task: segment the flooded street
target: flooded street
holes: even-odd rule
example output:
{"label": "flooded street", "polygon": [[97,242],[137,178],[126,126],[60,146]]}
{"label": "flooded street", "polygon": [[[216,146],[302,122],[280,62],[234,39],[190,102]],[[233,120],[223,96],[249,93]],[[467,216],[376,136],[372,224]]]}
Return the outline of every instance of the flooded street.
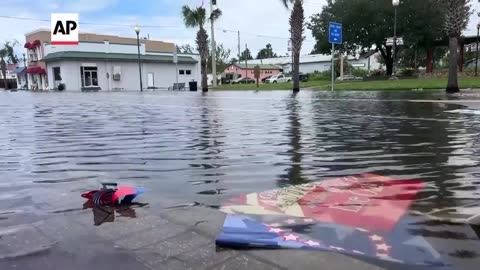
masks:
{"label": "flooded street", "polygon": [[426,184],[411,207],[411,212],[430,218],[439,230],[431,230],[432,223],[419,227],[416,233],[442,241],[448,240],[451,249],[444,254],[460,269],[469,269],[478,264],[480,253],[472,244],[475,234],[447,232],[449,221],[479,224],[480,174],[480,96],[470,92],[443,102],[447,97],[441,92],[396,93],[376,92],[351,92],[335,93],[304,91],[295,96],[288,92],[211,92],[206,94],[185,92],[135,93],[62,93],[0,92],[0,228],[14,228],[55,218],[68,219],[92,212],[81,207],[84,201],[79,194],[100,187],[100,182],[114,182],[144,187],[148,191],[140,198],[150,204],[136,215],[153,214],[158,210],[181,204],[217,208],[229,198],[242,194],[267,190],[341,176],[372,173],[400,180],[423,180]]}

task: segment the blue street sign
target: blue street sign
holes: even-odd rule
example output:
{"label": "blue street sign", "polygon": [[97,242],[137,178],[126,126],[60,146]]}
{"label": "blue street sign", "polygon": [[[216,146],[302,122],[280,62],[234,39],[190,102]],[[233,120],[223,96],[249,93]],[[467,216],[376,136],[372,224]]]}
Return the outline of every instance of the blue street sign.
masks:
{"label": "blue street sign", "polygon": [[342,24],[333,22],[330,22],[329,25],[329,43],[338,44],[342,44]]}

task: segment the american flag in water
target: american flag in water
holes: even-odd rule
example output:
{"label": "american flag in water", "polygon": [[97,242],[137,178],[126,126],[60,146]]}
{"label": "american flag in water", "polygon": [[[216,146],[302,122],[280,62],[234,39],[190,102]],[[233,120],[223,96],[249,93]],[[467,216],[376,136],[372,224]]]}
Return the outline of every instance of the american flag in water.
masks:
{"label": "american flag in water", "polygon": [[232,199],[222,207],[222,211],[228,213],[222,231],[216,239],[218,245],[237,246],[326,250],[406,264],[444,266],[439,253],[420,235],[412,235],[411,225],[422,221],[425,217],[409,215],[406,212],[417,193],[425,186],[422,181],[397,181],[386,177],[368,174],[358,176],[341,178],[259,193],[253,193]]}

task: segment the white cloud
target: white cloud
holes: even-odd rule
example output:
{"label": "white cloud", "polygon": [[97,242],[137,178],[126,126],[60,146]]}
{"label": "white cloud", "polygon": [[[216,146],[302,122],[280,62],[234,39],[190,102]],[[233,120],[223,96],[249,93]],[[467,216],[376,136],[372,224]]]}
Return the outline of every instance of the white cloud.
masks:
{"label": "white cloud", "polygon": [[[200,4],[202,0],[159,0],[151,2],[161,10],[174,7],[175,11],[169,10],[169,16],[145,16],[139,13],[133,13],[124,15],[112,14],[109,8],[118,5],[124,5],[123,1],[117,0],[78,0],[74,1],[54,0],[33,1],[29,0],[1,0],[0,15],[45,19],[49,19],[52,12],[62,12],[67,11],[80,13],[80,22],[93,22],[97,24],[126,24],[131,26],[116,26],[81,24],[79,28],[83,31],[134,37],[133,26],[137,23],[146,26],[160,26],[158,27],[142,27],[142,36],[150,35],[151,39],[163,40],[177,43],[194,45],[196,29],[185,29],[181,15],[181,5],[186,4],[194,7]],[[232,57],[237,56],[237,33],[228,31],[224,33],[223,29],[241,31],[241,50],[243,51],[246,43],[254,55],[268,43],[271,43],[274,50],[277,54],[286,55],[287,49],[290,11],[285,8],[280,0],[217,0],[218,6],[224,14],[216,23],[216,40],[232,50]],[[49,29],[49,22],[17,20],[0,18],[0,25],[5,26],[0,33],[0,41],[16,39],[23,45],[24,41],[24,34],[41,27]],[[304,0],[306,20],[312,15],[320,12],[326,0]],[[476,34],[476,27],[478,20],[479,3],[474,3],[475,11],[465,34],[472,35]],[[302,53],[306,54],[311,51],[315,43],[308,28],[305,33],[306,39]],[[100,11],[104,16],[93,16],[92,13]],[[205,0],[205,4],[208,9],[209,0]],[[18,48],[19,53],[24,48]],[[210,33],[210,28],[208,24],[207,28]]]}
{"label": "white cloud", "polygon": [[[156,39],[174,42],[180,44],[189,44],[194,45],[195,29],[186,29],[181,18],[179,0],[168,0],[158,1],[159,6],[176,6],[178,11],[169,16],[143,16],[139,14],[120,15],[109,13],[108,8],[116,4],[121,5],[123,1],[113,0],[79,0],[75,1],[53,0],[32,1],[28,0],[1,0],[5,1],[0,7],[0,15],[8,15],[21,17],[49,19],[50,13],[66,11],[80,13],[80,30],[84,31],[125,36],[134,36],[133,28],[135,24],[160,26],[162,27],[142,27],[143,37],[149,34],[151,39]],[[283,5],[280,0],[244,0],[240,1],[226,0],[218,0],[218,6],[224,14],[216,24],[216,40],[232,50],[232,57],[237,56],[237,33],[224,32],[220,29],[241,30],[241,46],[243,51],[246,42],[253,54],[270,42],[276,53],[283,55],[287,53],[287,44],[289,33],[288,20],[290,13]],[[0,25],[13,25],[2,30],[0,34],[0,41],[5,40],[17,39],[23,46],[24,34],[40,27],[49,28],[49,22],[27,21],[0,18]],[[312,14],[320,11],[325,0],[305,0],[306,18]],[[309,31],[307,30],[303,53],[309,53],[313,47],[314,43]],[[103,25],[81,25],[82,21],[94,22],[100,24],[129,24],[133,27],[123,27]],[[196,6],[200,4],[202,0],[182,0],[181,3]],[[90,16],[89,12],[100,11],[105,12],[105,16],[99,18]],[[208,8],[208,0],[204,3]],[[209,32],[211,27],[207,25]]]}
{"label": "white cloud", "polygon": [[120,2],[116,0],[77,0],[75,1],[62,1],[63,3],[62,7],[63,5],[70,12],[76,12],[78,13],[95,11],[102,10],[115,4]]}

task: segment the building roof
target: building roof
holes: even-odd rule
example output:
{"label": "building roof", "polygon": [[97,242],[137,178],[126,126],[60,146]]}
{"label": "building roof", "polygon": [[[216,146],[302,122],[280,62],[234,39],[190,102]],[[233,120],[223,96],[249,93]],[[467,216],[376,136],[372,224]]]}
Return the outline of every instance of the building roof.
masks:
{"label": "building roof", "polygon": [[245,62],[232,64],[233,65],[239,68],[244,69],[254,69],[257,65],[259,66],[261,70],[275,70],[282,69],[278,66],[269,64],[251,64],[249,60],[246,66]]}
{"label": "building roof", "polygon": [[[291,65],[292,61],[292,57],[290,56],[286,56],[288,57],[282,57],[262,59],[249,60],[249,65],[252,64],[252,65],[264,63],[262,64],[270,64],[283,66],[284,65]],[[299,60],[301,64],[310,63],[331,62],[331,55],[315,54],[311,54],[313,55],[301,55]],[[360,58],[367,58],[372,55],[368,55],[365,57],[363,55],[358,58],[350,55],[348,57],[349,60],[355,60]]]}
{"label": "building roof", "polygon": [[[109,53],[99,52],[87,52],[68,51],[60,52],[51,53],[41,59],[46,62],[50,61],[70,59],[101,60],[124,61],[138,61],[138,54]],[[173,63],[173,55],[151,55],[147,54],[145,55],[141,55],[141,61],[145,62]],[[189,56],[178,56],[178,62],[184,64],[193,64],[199,62],[193,58]]]}
{"label": "building roof", "polygon": [[25,67],[16,67],[14,71],[12,72],[15,74],[19,74],[24,72],[24,70],[25,72],[27,68]]}

